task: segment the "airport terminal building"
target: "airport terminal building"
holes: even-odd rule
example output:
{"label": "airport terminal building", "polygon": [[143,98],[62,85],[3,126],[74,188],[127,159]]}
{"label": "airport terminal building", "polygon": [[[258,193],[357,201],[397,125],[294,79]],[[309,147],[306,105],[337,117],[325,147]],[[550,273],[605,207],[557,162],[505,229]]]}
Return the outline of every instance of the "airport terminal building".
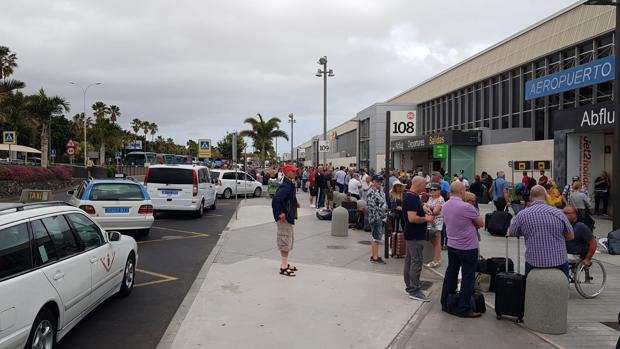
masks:
{"label": "airport terminal building", "polygon": [[[501,169],[510,176],[513,162],[518,161],[533,162],[533,171],[547,166],[558,184],[564,184],[568,178],[578,174],[593,192],[593,180],[604,170],[611,172],[614,113],[612,95],[615,66],[613,54],[615,19],[615,8],[611,6],[588,6],[581,1],[557,13],[388,100],[389,104],[417,104],[417,134],[409,139],[392,141],[393,167],[429,171],[443,167],[453,174],[463,169],[469,177],[484,170],[493,173]],[[448,147],[448,156],[444,159],[434,157],[434,144],[429,144],[429,140],[434,140]],[[469,137],[454,136],[463,132],[469,133]]]}

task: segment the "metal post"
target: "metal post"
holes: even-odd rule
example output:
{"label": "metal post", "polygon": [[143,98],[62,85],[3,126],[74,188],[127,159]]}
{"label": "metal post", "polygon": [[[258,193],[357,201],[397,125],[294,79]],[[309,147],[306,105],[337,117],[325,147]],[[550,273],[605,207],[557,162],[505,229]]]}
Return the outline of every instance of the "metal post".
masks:
{"label": "metal post", "polygon": [[235,130],[232,136],[232,156],[233,164],[235,171],[235,218],[237,221],[238,217],[238,185],[237,154],[237,133]]}
{"label": "metal post", "polygon": [[[87,125],[86,108],[86,104],[85,100],[86,96],[86,89],[88,88],[84,89],[82,87],[83,93],[83,108],[84,124],[83,129],[84,127],[84,150],[83,148],[84,156],[84,165],[86,169],[87,167]],[[87,171],[87,175],[88,177],[88,173]]]}
{"label": "metal post", "polygon": [[[327,139],[326,133],[327,113],[327,79],[328,75],[327,68],[327,59],[325,59],[323,64],[324,70],[323,74],[324,82],[324,91],[323,95],[324,99],[324,106],[323,131],[323,140],[326,141]],[[327,165],[326,158],[326,153],[323,153],[323,165],[325,166]]]}
{"label": "metal post", "polygon": [[294,159],[293,150],[294,146],[293,145],[294,139],[293,132],[294,128],[293,125],[295,122],[295,120],[293,114],[291,114],[293,113],[289,114],[289,121],[291,124],[291,161],[295,160]]}
{"label": "metal post", "polygon": [[[384,180],[384,184],[386,200],[389,200],[389,194],[390,190],[389,183],[390,156],[391,155],[390,132],[391,115],[390,111],[386,111],[386,131],[385,135],[386,139],[385,148],[385,163]],[[391,235],[391,231],[385,231],[384,256],[385,259],[389,259],[389,248]],[[395,218],[393,225],[400,224]]]}
{"label": "metal post", "polygon": [[616,24],[614,40],[615,68],[615,77],[613,89],[614,91],[614,104],[615,108],[614,112],[615,116],[614,120],[614,134],[612,156],[612,181],[611,186],[613,229],[615,230],[620,229],[620,122],[617,117],[620,112],[620,46],[619,42],[620,36],[620,10],[617,2],[615,8],[616,20]]}

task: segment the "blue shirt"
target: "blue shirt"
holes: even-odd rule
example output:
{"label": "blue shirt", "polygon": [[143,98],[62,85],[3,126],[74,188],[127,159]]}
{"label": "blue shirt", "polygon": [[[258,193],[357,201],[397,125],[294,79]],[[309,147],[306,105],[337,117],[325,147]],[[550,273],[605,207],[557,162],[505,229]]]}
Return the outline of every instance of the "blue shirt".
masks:
{"label": "blue shirt", "polygon": [[493,200],[495,201],[504,197],[503,191],[508,189],[508,184],[506,180],[500,177],[499,177],[494,180],[492,187],[493,191]]}
{"label": "blue shirt", "polygon": [[440,185],[440,190],[447,193],[450,193],[450,185],[447,181],[443,180],[441,180]]}

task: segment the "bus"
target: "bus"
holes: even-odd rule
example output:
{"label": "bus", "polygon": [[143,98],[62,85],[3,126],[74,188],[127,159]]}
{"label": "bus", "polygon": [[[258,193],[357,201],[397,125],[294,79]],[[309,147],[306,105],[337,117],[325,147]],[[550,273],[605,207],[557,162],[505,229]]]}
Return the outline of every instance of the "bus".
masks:
{"label": "bus", "polygon": [[142,152],[134,151],[136,152],[131,152],[125,155],[124,164],[129,165],[143,166],[146,164],[156,164],[157,158],[157,154],[152,152]]}

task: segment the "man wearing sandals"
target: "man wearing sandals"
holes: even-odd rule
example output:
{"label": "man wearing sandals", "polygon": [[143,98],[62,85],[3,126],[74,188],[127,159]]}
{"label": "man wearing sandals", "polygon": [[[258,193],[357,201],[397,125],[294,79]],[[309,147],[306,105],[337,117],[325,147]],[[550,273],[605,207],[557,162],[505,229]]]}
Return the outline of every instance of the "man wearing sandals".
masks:
{"label": "man wearing sandals", "polygon": [[298,170],[296,166],[288,165],[283,168],[284,177],[282,182],[279,186],[272,200],[272,205],[273,215],[277,225],[277,245],[281,255],[281,259],[280,274],[287,276],[295,276],[296,267],[292,266],[288,263],[289,252],[293,249],[294,235],[293,226],[297,217],[297,210],[299,207],[296,196],[296,187],[293,181],[297,174]]}

